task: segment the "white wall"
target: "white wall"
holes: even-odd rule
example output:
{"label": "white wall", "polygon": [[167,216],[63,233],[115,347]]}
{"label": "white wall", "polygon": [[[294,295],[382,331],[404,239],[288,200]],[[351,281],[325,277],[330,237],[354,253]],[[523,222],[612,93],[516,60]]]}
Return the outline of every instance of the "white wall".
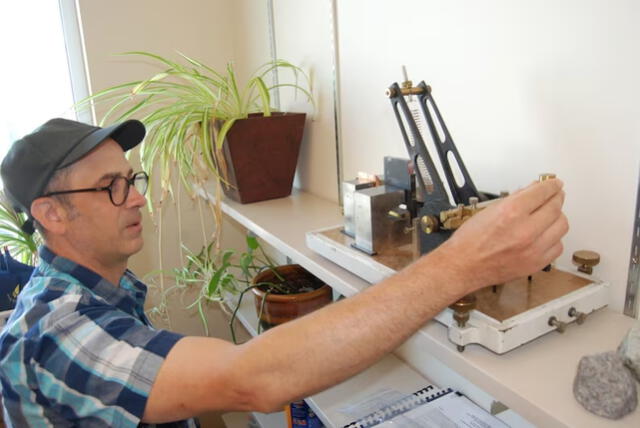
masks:
{"label": "white wall", "polygon": [[[237,68],[238,73],[242,81],[246,81],[255,70],[262,65],[271,60],[271,55],[269,38],[268,15],[268,4],[267,0],[228,0],[228,2],[233,4],[234,11],[233,15],[229,15],[229,19],[232,20],[232,28],[234,39],[233,59]],[[267,80],[267,84],[272,83]]]}
{"label": "white wall", "polygon": [[330,8],[330,1],[302,0],[274,0],[274,16],[277,56],[300,66],[309,72],[312,80],[315,109],[308,105],[301,96],[295,98],[293,93],[284,91],[281,96],[281,108],[285,111],[304,111],[308,114],[302,146],[296,174],[296,186],[321,197],[337,201],[338,191],[333,96],[333,59]]}
{"label": "white wall", "polygon": [[486,191],[514,190],[534,180],[540,172],[554,172],[566,182],[566,212],[572,225],[559,264],[569,266],[571,252],[584,248],[599,251],[603,259],[595,274],[613,283],[611,305],[621,311],[626,285],[640,157],[640,109],[637,98],[640,93],[640,26],[640,3],[632,0],[547,0],[532,2],[456,0],[447,2],[410,0],[383,1],[351,0],[338,2],[344,177],[351,178],[359,171],[381,172],[383,155],[407,156],[385,90],[392,82],[402,81],[401,65],[405,64],[414,83],[424,80],[433,87],[433,94],[476,185]]}

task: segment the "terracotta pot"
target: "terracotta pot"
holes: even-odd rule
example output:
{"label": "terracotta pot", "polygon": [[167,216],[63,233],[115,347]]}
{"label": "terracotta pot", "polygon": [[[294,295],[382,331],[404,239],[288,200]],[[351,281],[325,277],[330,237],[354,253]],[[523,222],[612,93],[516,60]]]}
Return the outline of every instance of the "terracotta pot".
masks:
{"label": "terracotta pot", "polygon": [[[328,285],[324,284],[322,286],[311,291],[295,294],[279,294],[269,293],[266,297],[260,321],[269,326],[275,326],[299,317],[311,312],[321,307],[326,305],[332,301],[332,289]],[[304,279],[308,278],[312,281],[320,281],[298,264],[280,266],[276,268],[279,274],[286,279]],[[275,276],[273,272],[269,270],[265,270],[256,276],[252,282],[254,285],[261,282],[275,282]],[[265,292],[259,288],[253,288],[256,313],[260,315],[260,310]]]}
{"label": "terracotta pot", "polygon": [[247,203],[290,196],[304,127],[306,113],[274,113],[269,117],[265,117],[261,114],[252,114],[246,119],[237,120],[229,130],[223,148],[225,159],[228,166],[228,177],[229,185],[223,185],[224,192],[229,198],[242,203]]}

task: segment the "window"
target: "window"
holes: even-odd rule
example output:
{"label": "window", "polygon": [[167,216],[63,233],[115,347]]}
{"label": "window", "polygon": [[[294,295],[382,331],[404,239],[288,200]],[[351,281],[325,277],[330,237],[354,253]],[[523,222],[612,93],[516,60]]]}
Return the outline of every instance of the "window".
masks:
{"label": "window", "polygon": [[[74,2],[70,0],[61,0],[57,2],[46,0],[44,1],[14,1],[0,2],[0,33],[3,49],[3,63],[0,73],[0,93],[2,97],[0,104],[0,159],[4,156],[12,142],[30,132],[52,117],[78,118],[72,108],[75,100],[80,100],[87,94],[82,53]],[[91,118],[80,118],[85,121]]]}

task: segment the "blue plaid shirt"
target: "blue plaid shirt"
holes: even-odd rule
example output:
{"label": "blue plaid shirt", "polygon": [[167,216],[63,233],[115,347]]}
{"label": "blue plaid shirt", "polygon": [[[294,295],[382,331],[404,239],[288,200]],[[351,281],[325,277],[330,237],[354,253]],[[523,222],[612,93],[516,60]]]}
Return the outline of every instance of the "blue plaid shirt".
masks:
{"label": "blue plaid shirt", "polygon": [[[15,309],[0,335],[0,378],[6,423],[11,426],[138,427],[154,380],[167,354],[182,336],[168,331],[154,329],[143,312],[147,288],[129,270],[123,274],[118,288],[94,272],[67,259],[57,256],[43,245],[40,249],[40,262],[29,282],[20,294]],[[161,426],[197,427],[194,419]]]}

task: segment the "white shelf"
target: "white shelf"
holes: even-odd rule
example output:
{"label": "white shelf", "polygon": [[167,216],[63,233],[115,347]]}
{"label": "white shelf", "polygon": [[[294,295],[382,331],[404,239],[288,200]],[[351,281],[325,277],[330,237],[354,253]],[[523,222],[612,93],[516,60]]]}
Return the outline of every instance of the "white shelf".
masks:
{"label": "white shelf", "polygon": [[[221,415],[226,428],[248,428],[252,427],[267,428],[282,428],[286,426],[285,414],[284,411],[268,414],[254,412],[250,414],[242,412],[232,412]],[[251,415],[255,421],[255,423],[251,420],[249,415]]]}
{"label": "white shelf", "polygon": [[[585,355],[615,350],[626,332],[634,323],[633,319],[604,308],[589,317],[582,326],[570,326],[564,334],[551,333],[506,354],[498,355],[478,346],[469,345],[463,353],[458,353],[455,346],[448,341],[446,328],[436,322],[429,322],[395,353],[425,377],[441,385],[457,387],[487,409],[494,398],[537,426],[550,427],[597,427],[640,426],[640,411],[638,410],[619,421],[609,421],[591,414],[583,409],[575,400],[572,393],[573,380],[579,359]],[[300,264],[345,296],[350,296],[369,286],[367,282],[334,264],[306,247],[305,232],[341,224],[342,218],[337,204],[303,192],[295,192],[291,197],[245,205],[226,200],[223,204],[224,212],[294,261]]]}
{"label": "white shelf", "polygon": [[256,420],[261,428],[281,428],[286,426],[285,414],[284,412],[280,412],[268,414],[254,412],[253,415]]}

